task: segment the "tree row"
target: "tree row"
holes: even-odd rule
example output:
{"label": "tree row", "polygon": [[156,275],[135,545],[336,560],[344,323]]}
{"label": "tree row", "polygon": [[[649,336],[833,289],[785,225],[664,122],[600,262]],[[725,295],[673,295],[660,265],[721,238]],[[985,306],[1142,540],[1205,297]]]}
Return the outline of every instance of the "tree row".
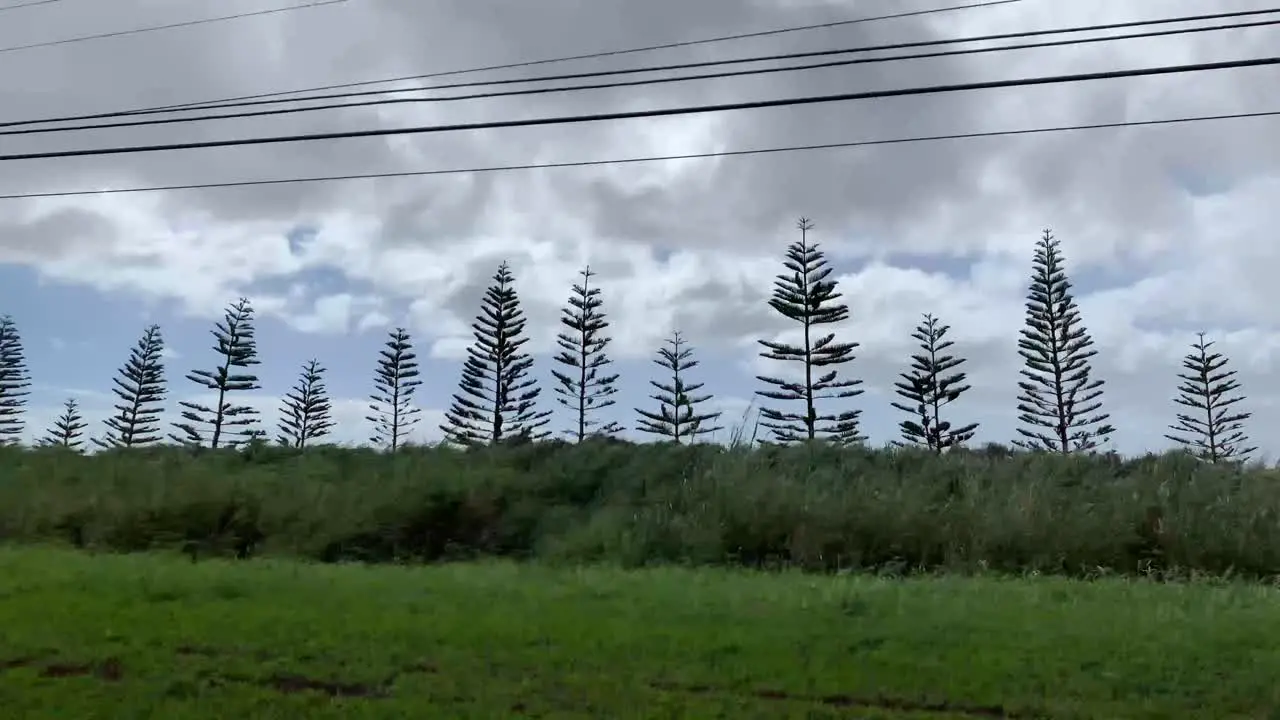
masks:
{"label": "tree row", "polygon": [[[839,444],[862,443],[861,412],[847,402],[863,393],[862,380],[847,376],[860,343],[839,339],[831,327],[851,317],[823,251],[809,236],[814,224],[801,217],[798,239],[788,246],[767,304],[797,326],[798,341],[759,340],[762,357],[778,363],[783,373],[759,376],[760,422],[772,444],[824,439]],[[1059,241],[1047,229],[1035,244],[1025,315],[1017,346],[1023,364],[1017,383],[1017,448],[1064,453],[1096,451],[1115,431],[1103,406],[1104,380],[1094,377],[1091,360],[1097,353],[1074,298]],[[161,418],[168,393],[161,328],[148,326],[112,382],[117,404],[92,444],[101,448],[132,448],[169,441],[193,447],[227,447],[266,437],[258,411],[236,399],[259,388],[253,306],[243,297],[229,306],[212,331],[215,362],[184,377],[214,397],[213,402],[179,401],[179,418],[165,434]],[[534,374],[524,317],[510,266],[501,263],[481,301],[457,389],[440,428],[448,442],[464,446],[550,438],[551,410],[540,406],[541,386]],[[609,321],[589,266],[573,286],[561,314],[551,374],[555,399],[570,418],[562,432],[571,439],[616,435],[625,430],[618,422],[600,419],[600,411],[616,404],[618,374],[611,371]],[[927,313],[912,334],[919,348],[895,385],[893,408],[904,414],[897,443],[942,452],[972,440],[979,423],[952,421],[949,407],[971,388],[944,323]],[[1237,410],[1240,386],[1227,360],[1201,332],[1184,361],[1175,401],[1182,409],[1166,437],[1209,461],[1240,460],[1252,453],[1243,425],[1251,414]],[[636,430],[676,442],[689,442],[719,430],[719,413],[701,410],[712,397],[688,376],[697,365],[692,349],[677,330],[656,353],[664,378],[651,381],[653,408],[636,408]],[[421,419],[413,398],[421,381],[411,336],[403,327],[394,329],[378,355],[367,419],[373,427],[370,443],[396,451]],[[329,435],[335,426],[321,363],[310,359],[280,407],[275,441],[301,449]],[[15,442],[23,432],[31,378],[15,321],[0,316],[0,442]],[[83,450],[87,427],[74,400],[70,400],[41,443]]]}

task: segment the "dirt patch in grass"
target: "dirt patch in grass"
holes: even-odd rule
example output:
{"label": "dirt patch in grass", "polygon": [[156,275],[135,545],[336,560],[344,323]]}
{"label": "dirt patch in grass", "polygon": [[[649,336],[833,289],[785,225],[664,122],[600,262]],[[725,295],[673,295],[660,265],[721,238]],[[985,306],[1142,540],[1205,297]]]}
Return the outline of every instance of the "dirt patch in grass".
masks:
{"label": "dirt patch in grass", "polygon": [[8,670],[17,669],[30,666],[40,662],[40,658],[33,656],[24,656],[15,658],[0,660],[0,672]]}
{"label": "dirt patch in grass", "polygon": [[[331,697],[354,698],[377,698],[390,696],[387,687],[395,681],[394,677],[382,684],[375,684],[316,679],[297,674],[276,674],[264,679],[250,676],[221,673],[202,674],[204,681],[219,685],[229,683],[252,684],[270,688],[282,693],[319,692]],[[220,649],[209,646],[193,645],[181,645],[173,650],[178,656],[212,658],[241,655],[252,656],[259,660],[269,659],[263,651],[251,652],[234,649]],[[404,668],[405,672],[433,673],[438,671],[434,666],[423,663],[417,663]],[[307,661],[317,659],[313,656],[301,656],[300,660]]]}
{"label": "dirt patch in grass", "polygon": [[258,681],[261,685],[272,688],[282,693],[321,692],[332,697],[355,698],[368,698],[385,697],[389,694],[385,688],[367,684],[320,680],[297,675],[274,675],[264,681]]}
{"label": "dirt patch in grass", "polygon": [[284,694],[290,694],[308,692],[318,692],[333,698],[349,698],[376,699],[390,697],[390,692],[386,686],[363,683],[326,680],[291,674],[276,674],[266,678],[237,675],[222,675],[216,676],[225,681],[246,684],[251,684],[275,690]]}
{"label": "dirt patch in grass", "polygon": [[118,658],[108,658],[95,668],[95,674],[102,679],[111,682],[119,682],[123,677],[123,666]]}
{"label": "dirt patch in grass", "polygon": [[[202,676],[204,680],[216,685],[231,683],[252,684],[273,689],[282,693],[319,692],[335,698],[376,698],[389,696],[386,684],[374,684],[317,679],[295,674],[275,674],[266,678],[218,673],[209,673]],[[55,662],[44,664],[39,671],[40,677],[54,679],[84,677],[93,677],[106,682],[120,682],[124,676],[123,664],[118,658],[110,657],[98,662]],[[179,655],[209,657],[217,657],[224,654],[213,648],[193,646],[181,646],[174,651]],[[21,657],[0,661],[0,670],[14,669],[39,665],[41,659],[33,657]],[[434,667],[424,665],[412,667],[416,672],[434,672]]]}
{"label": "dirt patch in grass", "polygon": [[943,701],[933,702],[915,701],[898,698],[876,697],[858,697],[844,694],[808,695],[768,689],[751,691],[733,690],[705,684],[685,684],[667,681],[655,681],[650,683],[651,687],[659,691],[693,694],[715,694],[743,696],[761,700],[796,702],[805,702],[840,708],[858,708],[904,712],[923,712],[970,716],[976,718],[1032,718],[1036,715],[1018,713],[1000,706],[969,705]]}
{"label": "dirt patch in grass", "polygon": [[225,653],[215,648],[206,646],[188,645],[181,645],[174,650],[180,656],[217,657]]}
{"label": "dirt patch in grass", "polygon": [[[280,659],[281,655],[264,650],[248,650],[240,648],[219,648],[205,645],[191,644],[184,644],[174,648],[173,652],[180,657],[198,657],[211,658],[232,656],[251,657],[256,660],[261,661],[275,660]],[[304,655],[297,658],[306,661],[316,659],[312,656]]]}
{"label": "dirt patch in grass", "polygon": [[52,663],[44,666],[39,675],[44,678],[65,678],[91,676],[107,682],[118,682],[123,679],[123,665],[118,658],[111,657],[100,662],[90,663]]}

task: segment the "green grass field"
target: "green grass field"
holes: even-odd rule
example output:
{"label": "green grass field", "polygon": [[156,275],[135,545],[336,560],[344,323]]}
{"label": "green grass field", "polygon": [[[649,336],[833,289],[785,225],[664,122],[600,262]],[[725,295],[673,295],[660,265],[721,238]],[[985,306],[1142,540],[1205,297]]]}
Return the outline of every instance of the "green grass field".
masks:
{"label": "green grass field", "polygon": [[822,577],[723,570],[564,568],[496,563],[418,567],[309,564],[279,560],[191,562],[177,555],[92,555],[63,549],[0,548],[0,709],[5,718],[441,718],[983,718],[1266,718],[1280,710],[1280,591],[1258,585],[1159,584],[1137,580],[1078,581],[1053,579]]}

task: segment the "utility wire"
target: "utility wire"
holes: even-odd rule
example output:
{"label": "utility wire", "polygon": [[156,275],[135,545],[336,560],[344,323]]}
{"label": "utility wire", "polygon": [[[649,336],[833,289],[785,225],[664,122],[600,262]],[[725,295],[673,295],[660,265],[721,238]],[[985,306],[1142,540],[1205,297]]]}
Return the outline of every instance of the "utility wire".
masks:
{"label": "utility wire", "polygon": [[[859,58],[783,67],[774,67],[594,84],[525,89],[436,97],[384,98],[354,102],[170,118],[136,120],[45,128],[0,129],[0,136],[23,135],[120,128],[268,116],[349,108],[410,103],[441,102],[605,89],[754,75],[854,65],[900,61],[1084,44],[1266,26],[1280,25],[1280,19],[1216,26],[1207,26],[1107,36],[933,52],[881,57]],[[860,49],[824,51],[802,55],[849,53]],[[0,128],[29,123],[34,121],[0,123]],[[716,61],[722,63],[755,61],[754,60]]]}
{"label": "utility wire", "polygon": [[62,0],[33,0],[29,2],[10,5],[0,6],[0,12],[50,4],[64,1]]}
{"label": "utility wire", "polygon": [[[160,25],[74,37],[15,46],[0,47],[0,53],[8,53],[62,45],[92,40],[118,37],[206,24],[286,12],[348,2],[345,0],[317,0],[312,2],[276,8]],[[0,9],[4,10],[30,6],[37,3],[31,3],[27,5],[12,6]],[[51,2],[56,0],[41,0],[41,2]]]}
{"label": "utility wire", "polygon": [[395,178],[612,165],[695,159],[747,156],[874,146],[1039,134],[1100,129],[1166,125],[1235,119],[1280,117],[1280,111],[1261,111],[1255,112],[1181,117],[1173,118],[992,131],[791,146],[756,149],[628,158],[429,170],[304,177],[89,190],[41,192],[17,194],[0,194],[0,200],[99,195],[311,183],[386,178]]}
{"label": "utility wire", "polygon": [[[293,98],[238,102],[189,108],[186,111],[196,111],[372,96],[383,96],[388,94],[560,80],[572,80],[642,73],[769,61],[799,59],[844,54],[915,48],[1105,30],[1215,19],[1224,19],[1280,13],[1279,8],[1125,22],[952,38],[806,52],[744,57],[731,59],[524,78],[444,84],[423,88],[408,88],[333,94]],[[173,110],[159,109],[142,111],[126,111],[0,122],[0,128],[177,112]],[[1216,26],[1068,41],[1060,44],[1095,42],[1117,39],[1133,39],[1211,30],[1232,29],[1271,24],[1264,22]],[[861,61],[866,62],[934,57],[938,55],[912,55]],[[806,65],[770,70],[774,72],[830,66],[825,65]],[[1021,49],[1046,45],[1013,45],[993,50]],[[468,99],[493,95],[471,95],[460,98],[434,98],[434,100]],[[296,111],[330,108],[321,106],[302,108]],[[685,79],[698,79],[718,76],[693,76]],[[212,116],[211,119],[242,116]],[[992,50],[966,50],[970,53]],[[205,119],[198,117],[189,120]]]}
{"label": "utility wire", "polygon": [[495,121],[275,136],[264,136],[235,139],[8,154],[0,155],[0,161],[43,159],[141,153],[371,137],[378,137],[514,127],[530,127],[684,115],[898,97],[1112,79],[1166,75],[1229,69],[1280,65],[1280,56],[1240,60],[1152,67],[1135,69],[917,87],[718,104],[619,112]]}
{"label": "utility wire", "polygon": [[164,106],[156,106],[131,110],[122,113],[171,110],[310,92],[317,92],[403,81],[427,79],[496,70],[503,70],[579,60],[608,57],[760,37],[909,17],[919,16],[1015,3],[1022,0],[988,0],[954,6],[889,14],[731,35],[608,51],[551,58],[379,79],[326,85]]}
{"label": "utility wire", "polygon": [[[330,100],[438,90],[565,80],[572,80],[760,62],[809,58],[854,53],[862,53],[1024,38],[1051,35],[1122,29],[1141,26],[1233,18],[1280,13],[1280,8],[1158,19],[1038,30],[865,46],[818,51],[752,56],[728,59],[533,77],[441,84],[426,87],[402,88],[305,96],[305,97],[211,104],[177,110],[166,109],[105,113],[95,115],[0,123],[0,127],[22,124],[33,124],[114,117],[125,115],[154,114],[258,106],[321,100]],[[1140,34],[1117,36],[1111,39],[1130,39],[1208,30],[1243,28],[1271,23],[1242,23],[1234,25],[1186,29],[1164,33]],[[1022,45],[999,49],[1017,49],[1040,46]]]}

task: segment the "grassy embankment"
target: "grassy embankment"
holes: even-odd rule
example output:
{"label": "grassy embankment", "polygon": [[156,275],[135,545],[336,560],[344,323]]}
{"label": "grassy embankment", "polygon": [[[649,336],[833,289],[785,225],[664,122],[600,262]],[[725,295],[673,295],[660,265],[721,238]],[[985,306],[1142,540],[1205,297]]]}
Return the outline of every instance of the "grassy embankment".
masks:
{"label": "grassy embankment", "polygon": [[1114,578],[1090,582],[1053,578],[820,576],[707,568],[577,569],[500,561],[417,567],[307,564],[285,560],[191,562],[175,554],[93,555],[67,550],[0,548],[0,707],[8,718],[164,718],[170,720],[245,718],[933,718],[1266,718],[1280,709],[1280,591],[1255,584],[1164,583]]}

